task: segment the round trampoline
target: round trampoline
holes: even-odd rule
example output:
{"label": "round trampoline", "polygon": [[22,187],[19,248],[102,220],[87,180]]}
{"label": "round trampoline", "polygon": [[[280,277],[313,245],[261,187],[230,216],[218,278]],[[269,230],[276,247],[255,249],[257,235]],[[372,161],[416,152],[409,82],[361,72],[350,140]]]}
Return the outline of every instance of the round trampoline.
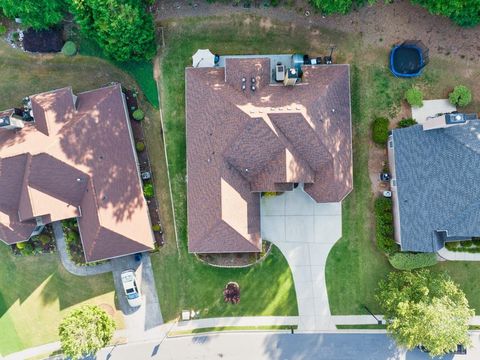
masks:
{"label": "round trampoline", "polygon": [[390,54],[390,69],[393,74],[398,77],[415,77],[420,75],[423,68],[428,64],[428,49],[419,41],[406,41],[401,44],[393,47]]}

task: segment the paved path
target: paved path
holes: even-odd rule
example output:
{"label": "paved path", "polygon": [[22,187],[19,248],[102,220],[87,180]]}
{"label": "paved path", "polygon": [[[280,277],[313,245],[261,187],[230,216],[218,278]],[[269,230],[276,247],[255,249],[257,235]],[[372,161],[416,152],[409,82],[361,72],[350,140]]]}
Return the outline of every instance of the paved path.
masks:
{"label": "paved path", "polygon": [[438,251],[438,255],[444,259],[452,261],[480,261],[480,253],[472,253],[458,252],[450,251],[446,248],[442,248],[442,249]]}
{"label": "paved path", "polygon": [[247,317],[235,317],[211,318],[187,321],[182,321],[172,327],[171,331],[175,331],[190,330],[202,328],[222,327],[233,326],[269,326],[292,325],[298,325],[299,318],[295,316],[253,316]]}
{"label": "paved path", "polygon": [[263,197],[261,201],[261,221],[262,237],[274,243],[282,252],[286,258],[293,274],[299,311],[299,330],[304,331],[334,330],[335,325],[331,317],[325,280],[325,269],[326,261],[329,251],[341,236],[341,203],[330,203],[318,204],[305,193],[300,186],[293,191],[274,197]]}
{"label": "paved path", "polygon": [[112,271],[112,264],[108,261],[99,265],[89,266],[79,266],[74,263],[70,258],[67,251],[67,247],[62,227],[61,222],[53,222],[52,225],[56,241],[57,248],[62,264],[67,271],[74,275],[81,276],[88,276],[100,274],[110,272]]}
{"label": "paved path", "polygon": [[[144,253],[140,261],[136,261],[134,256],[127,256],[110,260],[113,267],[113,275],[115,287],[118,297],[119,307],[124,316],[126,328],[123,332],[123,336],[127,337],[128,341],[133,341],[144,340],[158,336],[157,332],[160,330],[159,326],[163,324],[163,319],[161,314],[159,302],[150,258],[148,253]],[[142,294],[142,305],[138,308],[131,308],[128,304],[127,300],[124,294],[123,286],[121,280],[121,272],[130,269],[135,270],[138,285]]]}

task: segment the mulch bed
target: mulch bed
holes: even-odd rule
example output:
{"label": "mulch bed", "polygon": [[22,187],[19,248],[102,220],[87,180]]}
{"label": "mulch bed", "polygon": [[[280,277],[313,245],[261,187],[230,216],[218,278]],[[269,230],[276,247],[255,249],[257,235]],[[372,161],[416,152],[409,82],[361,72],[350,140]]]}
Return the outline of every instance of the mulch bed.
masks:
{"label": "mulch bed", "polygon": [[43,53],[60,52],[62,48],[64,43],[63,36],[63,32],[61,28],[57,28],[37,31],[31,28],[24,32],[23,45],[25,50],[31,52],[39,52]]}
{"label": "mulch bed", "polygon": [[[123,89],[126,99],[134,141],[136,142],[141,141],[145,142],[143,128],[141,122],[133,119],[133,111],[138,108],[138,102],[134,92],[130,90]],[[156,200],[154,199],[147,199],[148,206],[152,225],[160,224],[160,218]],[[148,152],[146,150],[141,152],[137,152],[141,172],[148,171],[151,173],[151,167],[149,163]],[[154,231],[155,240],[158,245],[162,246],[164,243],[163,232]]]}

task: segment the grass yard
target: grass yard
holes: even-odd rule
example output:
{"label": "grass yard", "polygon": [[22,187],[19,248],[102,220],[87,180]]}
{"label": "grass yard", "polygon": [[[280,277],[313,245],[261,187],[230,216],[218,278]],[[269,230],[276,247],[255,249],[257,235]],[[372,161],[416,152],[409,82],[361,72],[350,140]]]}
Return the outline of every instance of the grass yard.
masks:
{"label": "grass yard", "polygon": [[[84,303],[105,304],[114,309],[116,308],[113,281],[111,274],[85,278],[73,276],[64,270],[56,254],[22,258],[13,257],[6,245],[0,244],[0,353],[4,355],[13,352],[57,340],[57,327],[61,318],[74,307]],[[71,85],[75,92],[93,89],[113,81],[118,81],[127,87],[135,86],[134,80],[119,69],[106,61],[91,57],[76,56],[71,58],[60,55],[29,55],[10,48],[5,43],[0,43],[0,75],[3,80],[1,86],[0,109],[6,109],[20,104],[23,97],[36,93]],[[140,101],[146,112],[146,122],[159,121],[158,114],[149,106],[141,94]],[[122,326],[121,312],[116,311],[117,323]]]}
{"label": "grass yard", "polygon": [[[362,305],[366,305],[372,312],[379,313],[379,308],[374,298],[377,282],[393,269],[385,257],[376,247],[374,228],[373,195],[368,174],[368,154],[370,146],[374,146],[370,141],[370,125],[376,116],[385,116],[392,119],[400,114],[403,94],[413,83],[423,90],[425,99],[445,98],[454,86],[460,84],[468,85],[477,94],[469,110],[478,110],[480,90],[478,85],[480,78],[480,67],[476,65],[462,66],[465,62],[449,61],[433,58],[422,76],[414,80],[397,79],[391,76],[387,67],[388,49],[361,48],[357,45],[352,54],[352,110],[354,133],[354,190],[343,203],[343,237],[333,248],[327,260],[326,275],[330,306],[332,314],[367,314]],[[472,307],[480,310],[480,288],[474,285],[480,273],[480,263],[454,262],[445,262],[432,267],[432,271],[447,271],[459,284],[466,294]]]}
{"label": "grass yard", "polygon": [[[180,241],[178,251],[173,236],[168,236],[167,243],[158,256],[152,257],[163,316],[168,320],[178,317],[182,308],[199,310],[202,317],[245,315],[297,315],[297,307],[293,282],[287,262],[276,247],[266,261],[252,268],[240,270],[218,269],[204,265],[187,253],[186,215],[185,158],[185,129],[184,70],[186,66],[191,66],[191,57],[198,48],[210,48],[214,53],[225,54],[285,53],[306,52],[326,53],[335,33],[322,34],[322,40],[318,41],[318,33],[306,34],[303,29],[297,29],[288,25],[273,24],[263,19],[247,16],[234,16],[221,18],[191,19],[164,23],[166,46],[161,55],[161,100],[164,118],[166,144],[177,226]],[[235,306],[223,303],[222,290],[226,283],[231,280],[239,283],[242,289],[241,302]],[[337,56],[344,58],[343,50],[338,50]],[[160,133],[158,129],[152,128],[152,132]],[[311,41],[311,37],[316,37],[315,42]]]}
{"label": "grass yard", "polygon": [[[112,275],[108,274],[85,278],[74,276],[65,271],[56,254],[18,258],[12,256],[10,250],[6,245],[0,244],[0,327],[2,336],[0,338],[0,354],[4,355],[57,340],[57,333],[60,320],[75,307],[85,303],[108,306],[115,309],[115,296]],[[116,320],[119,327],[123,326],[121,312],[116,311]]]}

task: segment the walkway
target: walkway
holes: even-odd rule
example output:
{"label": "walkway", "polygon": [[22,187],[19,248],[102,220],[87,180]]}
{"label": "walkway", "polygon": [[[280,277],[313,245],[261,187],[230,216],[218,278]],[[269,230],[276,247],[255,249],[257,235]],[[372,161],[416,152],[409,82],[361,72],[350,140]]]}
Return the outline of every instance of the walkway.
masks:
{"label": "walkway", "polygon": [[80,266],[75,264],[70,258],[67,251],[67,247],[63,231],[61,222],[53,222],[52,225],[56,241],[57,248],[62,264],[67,271],[74,275],[81,276],[88,276],[111,272],[113,267],[109,261],[98,265],[86,266]]}
{"label": "walkway", "polygon": [[[121,334],[130,341],[138,341],[158,336],[163,320],[160,308],[150,257],[148,253],[144,253],[140,261],[136,261],[134,255],[113,259],[111,260],[113,277],[118,300],[119,307],[123,314],[126,328]],[[138,308],[133,308],[129,306],[125,296],[121,279],[121,272],[131,269],[135,270],[137,283],[142,294],[142,305]]]}
{"label": "walkway", "polygon": [[457,252],[451,251],[446,248],[442,248],[442,249],[438,251],[438,255],[444,259],[446,260],[455,261],[480,261],[480,253],[475,253]]}
{"label": "walkway", "polygon": [[262,237],[276,245],[282,251],[288,262],[293,275],[297,298],[299,314],[299,331],[335,330],[335,325],[331,317],[325,280],[325,269],[326,261],[329,251],[341,236],[341,203],[330,203],[318,204],[305,193],[300,186],[293,191],[274,197],[263,197],[261,201],[261,221]]}

